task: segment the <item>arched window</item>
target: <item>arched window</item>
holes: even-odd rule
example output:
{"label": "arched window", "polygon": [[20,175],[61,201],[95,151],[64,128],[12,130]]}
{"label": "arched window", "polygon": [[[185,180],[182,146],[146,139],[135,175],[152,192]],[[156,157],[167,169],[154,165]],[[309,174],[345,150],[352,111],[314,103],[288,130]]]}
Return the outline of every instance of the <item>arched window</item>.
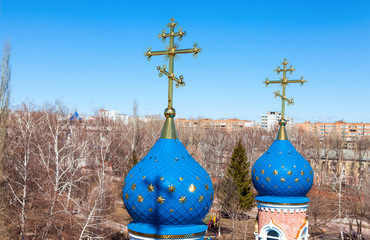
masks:
{"label": "arched window", "polygon": [[271,222],[263,226],[261,230],[260,229],[259,239],[262,240],[287,240],[283,231],[276,225],[275,225],[272,220]]}
{"label": "arched window", "polygon": [[276,231],[272,230],[270,230],[267,232],[267,236],[266,240],[278,240],[280,239],[279,235]]}

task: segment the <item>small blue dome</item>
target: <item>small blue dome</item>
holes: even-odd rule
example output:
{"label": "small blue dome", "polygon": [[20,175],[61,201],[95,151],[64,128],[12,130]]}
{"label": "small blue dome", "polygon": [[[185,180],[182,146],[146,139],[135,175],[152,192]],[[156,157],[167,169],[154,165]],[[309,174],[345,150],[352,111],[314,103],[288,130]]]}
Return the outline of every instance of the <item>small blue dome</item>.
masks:
{"label": "small blue dome", "polygon": [[256,161],[252,169],[252,181],[254,186],[258,193],[256,200],[277,203],[298,203],[307,202],[310,200],[305,196],[310,190],[313,184],[313,171],[311,166],[308,161],[299,154],[289,140],[275,140],[268,150]]}
{"label": "small blue dome", "polygon": [[149,234],[189,234],[204,231],[208,228],[202,221],[208,212],[212,203],[214,194],[212,184],[210,177],[203,167],[192,158],[179,139],[166,139],[160,138],[146,156],[136,165],[131,170],[128,174],[123,185],[123,198],[127,211],[134,220],[127,226],[131,231]]}

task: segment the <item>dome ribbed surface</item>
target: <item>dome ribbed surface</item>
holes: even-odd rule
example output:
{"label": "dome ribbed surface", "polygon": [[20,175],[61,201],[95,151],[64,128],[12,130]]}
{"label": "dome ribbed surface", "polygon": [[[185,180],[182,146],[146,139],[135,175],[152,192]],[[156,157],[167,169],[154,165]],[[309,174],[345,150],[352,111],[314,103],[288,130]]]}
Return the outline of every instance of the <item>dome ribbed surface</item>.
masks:
{"label": "dome ribbed surface", "polygon": [[296,200],[302,198],[302,201],[307,201],[306,195],[313,185],[313,171],[308,161],[299,154],[289,140],[275,140],[268,150],[256,161],[252,169],[252,181],[254,186],[258,193],[257,200],[261,200],[274,199],[275,202],[280,200],[284,202],[296,202]]}
{"label": "dome ribbed surface", "polygon": [[161,224],[164,230],[167,226],[186,225],[200,225],[200,229],[204,232],[204,225],[202,221],[208,212],[213,200],[213,189],[211,180],[208,174],[200,164],[193,159],[183,145],[179,139],[164,139],[160,138],[145,157],[131,169],[126,178],[123,187],[123,198],[127,210],[133,219],[131,226],[137,232],[137,228],[146,224],[155,225],[156,234],[170,234],[161,231]]}

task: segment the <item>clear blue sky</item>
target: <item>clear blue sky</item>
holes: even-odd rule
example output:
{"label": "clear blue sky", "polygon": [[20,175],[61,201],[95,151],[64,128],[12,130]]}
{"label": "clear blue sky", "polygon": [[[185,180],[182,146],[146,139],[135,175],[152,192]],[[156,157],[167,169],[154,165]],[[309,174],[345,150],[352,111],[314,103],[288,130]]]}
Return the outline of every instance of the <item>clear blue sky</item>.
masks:
{"label": "clear blue sky", "polygon": [[251,120],[259,120],[260,115],[270,110],[280,111],[281,101],[273,97],[273,92],[279,87],[271,85],[267,88],[261,83],[267,77],[274,80],[277,76],[273,71],[285,56],[297,70],[290,78],[305,77],[309,82],[302,87],[298,84],[290,85],[287,90],[287,97],[294,97],[296,104],[287,108],[287,115],[295,117],[296,121],[327,121],[344,120],[350,122],[370,122],[370,1],[228,1],[174,1],[170,6],[169,1],[125,1],[121,0],[101,1],[53,0],[36,1],[2,0],[0,14],[0,41],[9,40],[12,46],[12,105],[17,105],[28,99],[38,105],[60,99],[69,107],[83,114],[93,114],[99,107],[131,114],[133,101],[138,100],[140,115],[162,114],[167,102],[167,79],[158,77],[156,66],[165,64],[162,57],[154,57],[148,62],[142,53],[150,46],[155,50],[161,50],[164,46],[157,36],[173,16],[179,24],[188,34],[181,43],[182,48],[190,48],[196,41],[203,50],[195,60],[190,54],[183,55],[175,65],[175,75],[183,75],[187,86],[174,90],[174,106],[179,117],[237,118]]}

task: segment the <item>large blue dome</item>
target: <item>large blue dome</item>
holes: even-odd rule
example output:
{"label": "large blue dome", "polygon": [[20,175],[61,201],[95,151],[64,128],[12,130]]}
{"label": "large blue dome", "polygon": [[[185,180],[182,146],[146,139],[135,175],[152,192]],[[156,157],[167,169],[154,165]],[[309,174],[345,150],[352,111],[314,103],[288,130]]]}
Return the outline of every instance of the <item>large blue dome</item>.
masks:
{"label": "large blue dome", "polygon": [[260,201],[276,203],[299,203],[308,202],[309,200],[306,196],[313,184],[313,171],[308,161],[299,154],[289,140],[275,140],[268,150],[256,161],[252,169],[252,181],[254,186],[258,193],[256,200]]}
{"label": "large blue dome", "polygon": [[123,185],[123,197],[126,208],[133,220],[128,226],[130,231],[151,234],[187,234],[205,231],[207,227],[202,221],[208,212],[213,200],[213,189],[210,177],[203,167],[192,158],[179,139],[168,139],[160,138],[146,156],[136,165],[131,170],[128,174]]}

